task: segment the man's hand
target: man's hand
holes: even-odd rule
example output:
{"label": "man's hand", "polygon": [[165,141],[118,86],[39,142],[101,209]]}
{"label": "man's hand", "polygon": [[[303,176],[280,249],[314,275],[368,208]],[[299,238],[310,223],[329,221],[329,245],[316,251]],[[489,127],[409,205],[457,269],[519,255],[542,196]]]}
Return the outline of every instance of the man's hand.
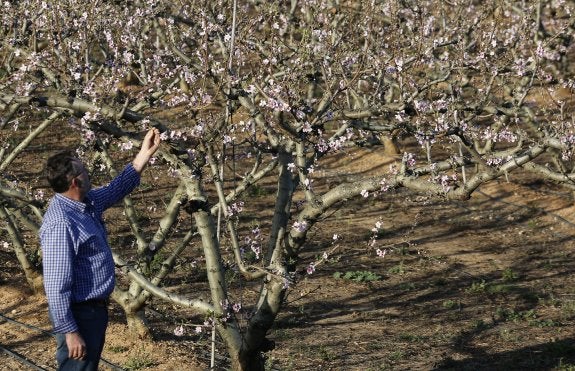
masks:
{"label": "man's hand", "polygon": [[82,360],[86,355],[86,345],[81,335],[77,332],[70,333],[66,333],[65,336],[67,347],[69,351],[68,356],[71,359]]}
{"label": "man's hand", "polygon": [[150,159],[154,154],[157,150],[161,142],[159,129],[155,128],[151,128],[148,132],[143,140],[141,148],[139,152],[133,161],[132,164],[135,170],[139,173],[141,173]]}

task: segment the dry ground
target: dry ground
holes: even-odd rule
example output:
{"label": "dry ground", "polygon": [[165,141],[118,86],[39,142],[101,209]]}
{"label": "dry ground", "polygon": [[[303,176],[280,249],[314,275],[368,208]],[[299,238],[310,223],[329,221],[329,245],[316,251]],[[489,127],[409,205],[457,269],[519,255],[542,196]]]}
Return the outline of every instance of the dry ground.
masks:
{"label": "dry ground", "polygon": [[[332,244],[331,236],[335,232],[342,237],[328,263],[320,265],[314,275],[298,272],[298,283],[289,293],[286,306],[269,336],[276,344],[276,348],[267,353],[269,370],[575,370],[575,223],[573,194],[559,187],[520,177],[499,181],[481,188],[469,201],[459,202],[430,199],[401,190],[389,193],[381,200],[366,199],[333,213],[311,237],[310,243],[313,248],[305,258],[308,263]],[[119,306],[112,304],[112,319],[103,358],[126,369],[161,370],[209,369],[210,334],[194,334],[192,325],[203,321],[187,312],[154,300],[148,313],[155,341],[140,341],[129,336]],[[28,292],[16,260],[10,250],[0,247],[0,313],[19,322],[49,330],[45,298]],[[0,319],[0,344],[49,369],[53,369],[53,340],[37,330]],[[367,246],[375,220],[382,220],[384,230],[378,235],[377,246],[389,252],[381,259]],[[0,370],[29,369],[5,354],[0,354]],[[225,369],[227,365],[222,345],[217,341],[216,369]],[[383,163],[369,152],[361,154],[363,164]],[[180,324],[186,325],[187,333],[182,337],[173,336],[173,329]],[[170,282],[177,289],[179,280]],[[205,290],[201,282],[196,287]]]}

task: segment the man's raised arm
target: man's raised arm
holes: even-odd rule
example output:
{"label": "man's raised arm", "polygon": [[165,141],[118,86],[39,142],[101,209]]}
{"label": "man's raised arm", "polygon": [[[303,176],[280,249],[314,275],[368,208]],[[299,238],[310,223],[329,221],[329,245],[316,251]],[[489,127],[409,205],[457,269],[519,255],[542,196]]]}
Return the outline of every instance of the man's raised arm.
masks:
{"label": "man's raised arm", "polygon": [[161,142],[159,129],[155,128],[151,128],[148,132],[143,140],[141,148],[139,152],[136,156],[132,163],[135,170],[139,173],[141,173],[151,158],[157,150]]}

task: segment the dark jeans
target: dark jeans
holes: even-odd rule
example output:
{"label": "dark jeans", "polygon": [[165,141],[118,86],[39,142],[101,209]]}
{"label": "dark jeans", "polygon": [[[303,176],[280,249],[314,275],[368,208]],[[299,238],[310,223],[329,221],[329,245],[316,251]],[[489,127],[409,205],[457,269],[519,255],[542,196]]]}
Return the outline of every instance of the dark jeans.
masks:
{"label": "dark jeans", "polygon": [[74,305],[73,303],[72,308],[73,315],[79,329],[81,335],[86,344],[86,357],[82,360],[68,359],[68,350],[65,338],[65,334],[56,334],[57,347],[56,354],[56,358],[59,366],[58,370],[65,371],[97,371],[100,358],[103,349],[105,338],[105,334],[108,323],[108,312],[107,307],[103,306],[81,305]]}

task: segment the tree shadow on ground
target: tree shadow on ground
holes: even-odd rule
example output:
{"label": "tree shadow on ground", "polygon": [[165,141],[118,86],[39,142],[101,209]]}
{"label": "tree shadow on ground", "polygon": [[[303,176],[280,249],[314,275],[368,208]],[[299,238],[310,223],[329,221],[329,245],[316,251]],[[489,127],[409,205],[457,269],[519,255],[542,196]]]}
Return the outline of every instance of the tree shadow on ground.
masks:
{"label": "tree shadow on ground", "polygon": [[[438,370],[543,370],[574,365],[574,341],[569,330],[573,323],[573,315],[563,311],[557,303],[568,301],[566,290],[575,272],[575,255],[571,252],[572,240],[568,229],[574,224],[554,213],[560,209],[549,210],[506,202],[494,204],[494,198],[487,197],[472,204],[432,202],[425,205],[406,202],[395,206],[391,213],[424,214],[415,228],[408,223],[396,223],[380,237],[396,250],[384,260],[366,256],[370,231],[356,233],[355,245],[342,252],[340,261],[317,270],[314,276],[320,278],[317,292],[311,292],[315,281],[308,283],[309,298],[289,300],[285,310],[274,326],[279,339],[286,336],[306,336],[305,331],[329,332],[334,335],[324,339],[313,337],[300,339],[307,344],[313,344],[316,354],[306,362],[344,363],[348,369],[411,369],[413,357],[419,359],[418,368]],[[334,273],[356,270],[374,272],[383,278],[375,282],[347,282],[333,278]],[[352,353],[347,353],[354,329],[364,336],[356,342],[368,348],[362,358],[357,346]],[[327,247],[320,242],[311,241],[305,260],[312,259]],[[392,272],[389,268],[398,263],[405,264],[405,273]],[[508,329],[522,340],[506,340],[502,334]],[[322,290],[341,291],[342,296],[320,295]],[[337,219],[355,226],[352,214]],[[376,359],[382,364],[361,365],[362,359]],[[382,215],[388,211],[370,209],[370,216]],[[305,272],[298,272],[303,281],[306,276]]]}
{"label": "tree shadow on ground", "polygon": [[458,340],[461,342],[460,349],[470,357],[462,360],[455,360],[449,357],[443,360],[434,367],[433,370],[441,371],[454,370],[460,371],[469,370],[487,370],[491,371],[506,370],[548,370],[556,368],[559,365],[572,365],[575,361],[575,339],[571,338],[555,341],[543,343],[535,346],[524,347],[510,351],[491,353],[483,351],[475,347],[469,348],[465,346],[468,340],[473,337],[473,334],[462,334]]}

